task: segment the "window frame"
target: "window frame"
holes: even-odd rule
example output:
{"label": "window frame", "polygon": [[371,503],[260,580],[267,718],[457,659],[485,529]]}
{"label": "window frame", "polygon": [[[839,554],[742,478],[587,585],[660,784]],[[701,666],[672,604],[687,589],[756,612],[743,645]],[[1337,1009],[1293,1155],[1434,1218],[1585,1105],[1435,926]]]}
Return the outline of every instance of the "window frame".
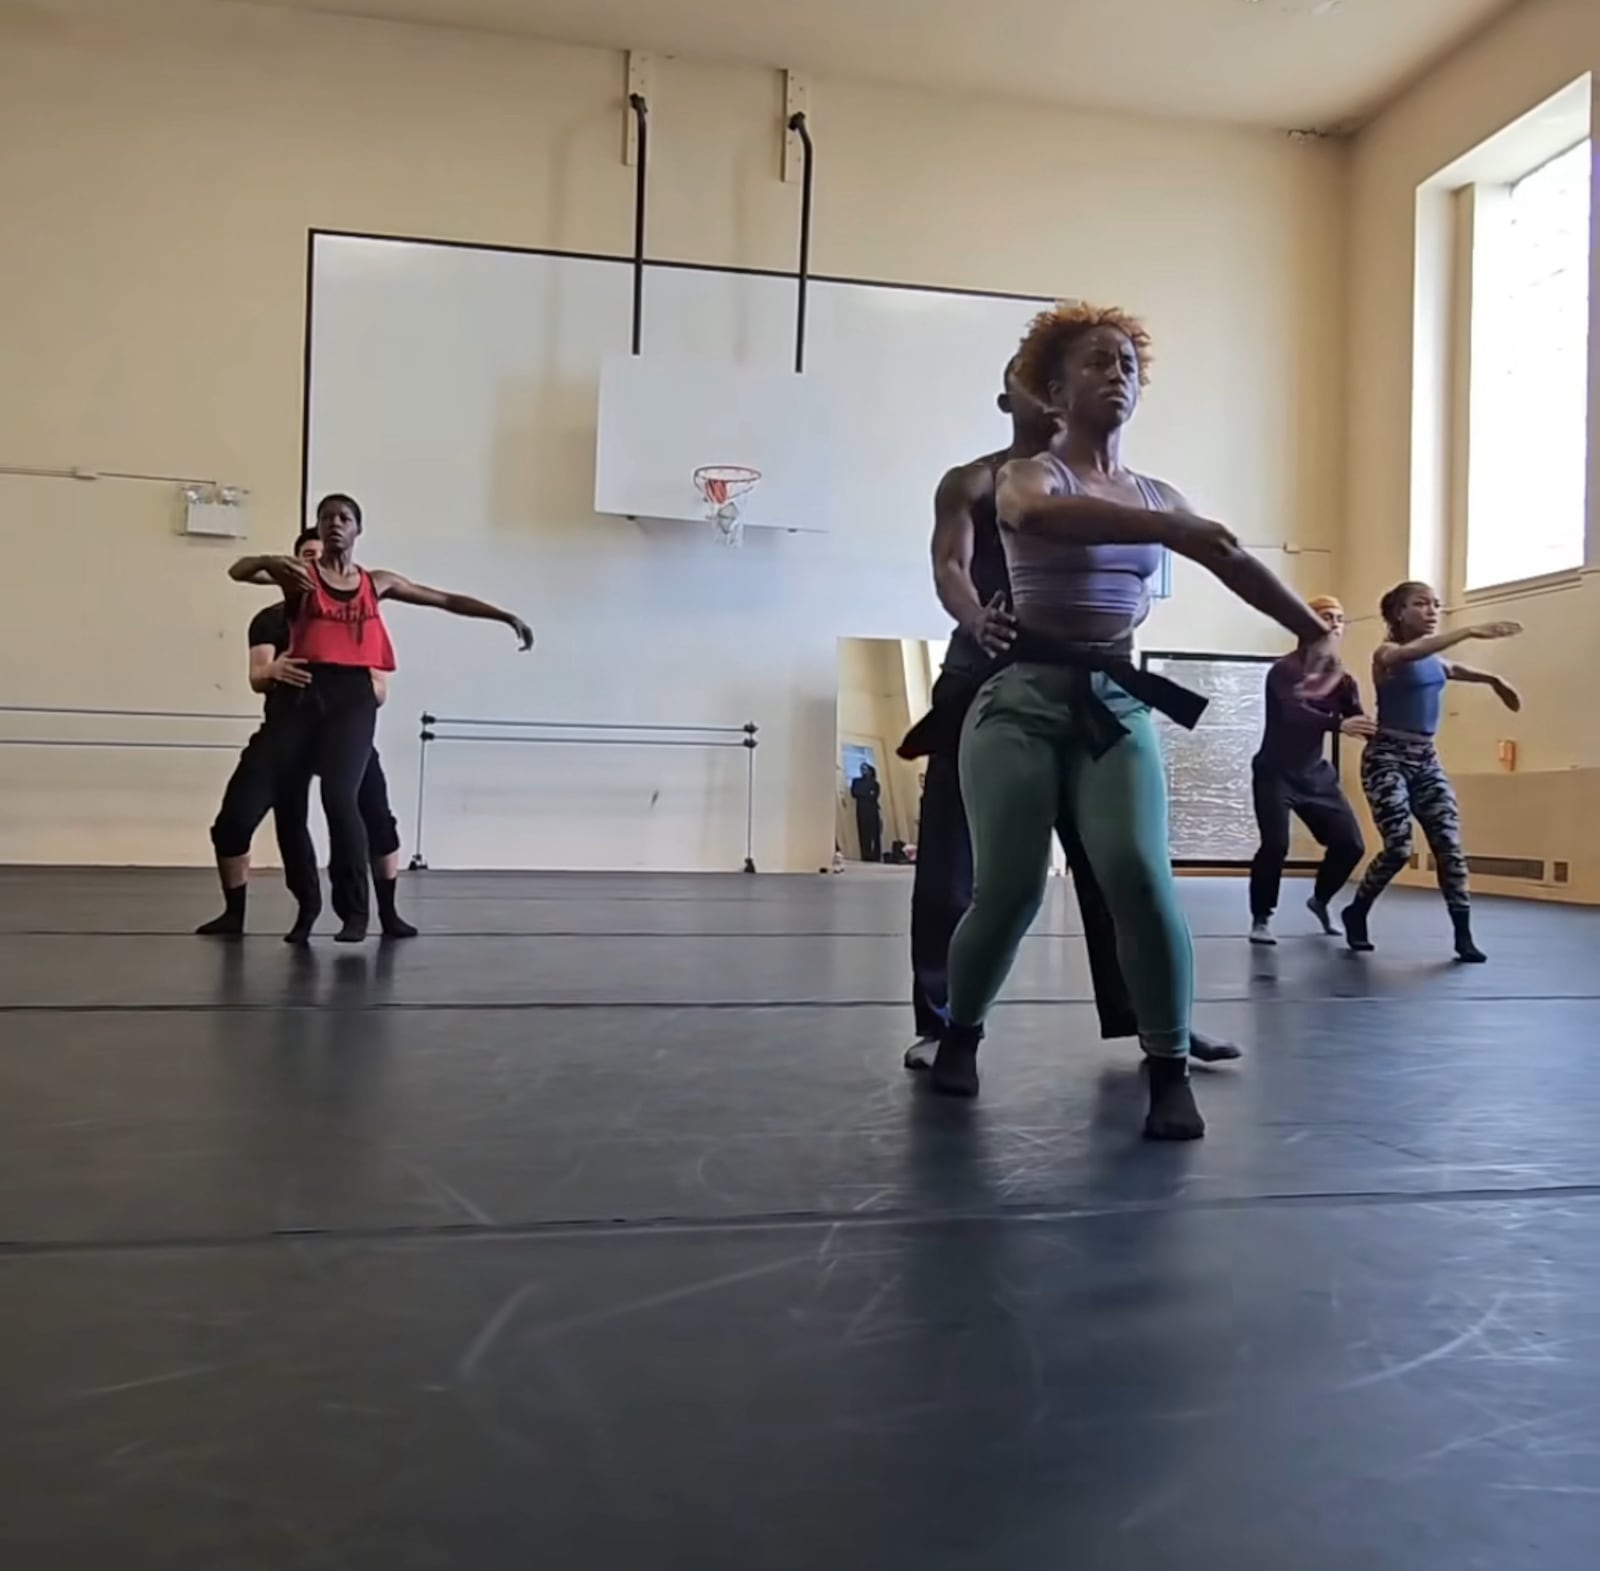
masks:
{"label": "window frame", "polygon": [[[1590,494],[1591,458],[1584,446],[1584,495],[1576,560],[1570,565],[1467,587],[1467,573],[1473,494],[1472,439],[1474,420],[1473,370],[1478,346],[1476,297],[1480,225],[1489,213],[1508,205],[1518,185],[1581,148],[1589,150],[1584,161],[1591,172],[1590,200],[1587,338],[1595,317],[1596,225],[1593,173],[1600,136],[1589,132],[1553,150],[1546,150],[1515,174],[1496,172],[1498,178],[1473,181],[1457,188],[1454,305],[1451,335],[1455,342],[1449,402],[1451,433],[1449,441],[1450,489],[1454,494],[1447,537],[1450,600],[1461,605],[1480,605],[1575,587],[1593,568],[1589,561],[1589,515],[1594,499]],[[1592,431],[1596,415],[1592,390],[1586,385],[1585,428]],[[1594,357],[1591,344],[1585,363]]]}

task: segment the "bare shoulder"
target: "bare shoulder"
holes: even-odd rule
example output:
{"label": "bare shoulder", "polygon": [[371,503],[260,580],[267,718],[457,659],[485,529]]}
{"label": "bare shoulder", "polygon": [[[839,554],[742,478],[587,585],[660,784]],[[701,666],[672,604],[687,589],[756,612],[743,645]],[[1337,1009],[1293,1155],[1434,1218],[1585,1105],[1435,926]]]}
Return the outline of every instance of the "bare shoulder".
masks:
{"label": "bare shoulder", "polygon": [[1050,492],[1059,489],[1059,482],[1053,467],[1038,456],[1023,458],[1013,458],[1001,464],[995,476],[995,483],[997,490],[1001,485],[1020,486]]}
{"label": "bare shoulder", "polygon": [[1152,476],[1142,476],[1145,482],[1160,499],[1169,511],[1185,513],[1189,513],[1193,510],[1188,500],[1180,490],[1170,483]]}
{"label": "bare shoulder", "polygon": [[941,499],[952,503],[961,502],[969,504],[985,499],[993,494],[998,470],[998,455],[978,458],[956,466],[946,472],[939,483],[938,494]]}

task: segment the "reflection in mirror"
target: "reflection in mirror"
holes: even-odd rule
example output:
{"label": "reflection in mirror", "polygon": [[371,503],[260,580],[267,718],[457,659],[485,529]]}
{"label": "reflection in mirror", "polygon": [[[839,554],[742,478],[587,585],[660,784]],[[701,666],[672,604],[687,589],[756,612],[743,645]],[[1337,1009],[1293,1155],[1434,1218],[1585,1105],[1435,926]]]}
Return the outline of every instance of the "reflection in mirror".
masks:
{"label": "reflection in mirror", "polygon": [[910,725],[927,710],[932,682],[943,656],[943,646],[923,640],[843,639],[838,644],[835,840],[836,863],[906,867],[914,860],[924,763],[901,760],[895,752]]}

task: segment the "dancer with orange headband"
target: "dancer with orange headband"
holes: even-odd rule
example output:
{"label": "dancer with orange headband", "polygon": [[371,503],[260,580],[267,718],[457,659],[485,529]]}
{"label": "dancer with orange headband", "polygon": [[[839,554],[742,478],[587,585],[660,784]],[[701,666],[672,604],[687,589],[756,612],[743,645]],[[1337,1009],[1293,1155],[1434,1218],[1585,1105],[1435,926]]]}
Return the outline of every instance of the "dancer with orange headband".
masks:
{"label": "dancer with orange headband", "polygon": [[[1250,880],[1251,944],[1275,945],[1271,925],[1289,846],[1291,812],[1298,816],[1325,851],[1307,907],[1327,936],[1338,933],[1329,916],[1329,903],[1344,885],[1365,854],[1361,831],[1335,770],[1324,755],[1324,737],[1333,732],[1366,739],[1374,734],[1375,724],[1362,713],[1359,689],[1349,674],[1322,699],[1303,696],[1302,652],[1298,650],[1273,663],[1266,682],[1266,721],[1261,745],[1252,762],[1254,805],[1261,843],[1252,863]],[[1335,638],[1342,639],[1346,617],[1338,599],[1321,595],[1307,601]]]}

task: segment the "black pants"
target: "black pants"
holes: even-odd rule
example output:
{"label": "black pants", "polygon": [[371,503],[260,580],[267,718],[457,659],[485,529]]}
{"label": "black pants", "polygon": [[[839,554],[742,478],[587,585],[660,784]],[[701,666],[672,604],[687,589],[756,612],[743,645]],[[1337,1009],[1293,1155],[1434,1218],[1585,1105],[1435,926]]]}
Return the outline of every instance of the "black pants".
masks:
{"label": "black pants", "polygon": [[[972,900],[973,865],[970,835],[961,794],[957,755],[946,746],[928,756],[918,834],[912,898],[911,937],[915,1026],[919,1036],[936,1036],[947,1001],[947,958],[951,935]],[[1080,840],[1069,823],[1056,826],[1079,902],[1102,1038],[1115,1039],[1136,1036],[1137,1025],[1117,954],[1115,927]]]}
{"label": "black pants", "polygon": [[874,803],[859,800],[856,805],[856,816],[861,859],[865,862],[879,862],[882,858],[882,814]]}
{"label": "black pants", "polygon": [[1360,828],[1331,764],[1321,759],[1305,773],[1288,774],[1257,758],[1253,764],[1254,806],[1261,842],[1251,866],[1250,895],[1252,919],[1265,922],[1277,908],[1282,871],[1289,852],[1291,811],[1298,816],[1325,852],[1315,882],[1315,898],[1324,905],[1339,892],[1363,857],[1364,845]]}
{"label": "black pants", "polygon": [[377,712],[369,672],[355,668],[314,667],[312,687],[286,696],[247,744],[228,783],[210,836],[218,857],[245,856],[266,812],[274,809],[286,882],[298,901],[312,905],[320,899],[314,851],[305,819],[310,776],[321,774],[323,803],[330,830],[333,903],[340,916],[364,919],[368,912],[368,857],[398,850],[398,833],[388,806],[386,784],[372,747]]}
{"label": "black pants", "polygon": [[[311,776],[297,769],[292,777],[281,782],[272,802],[277,841],[284,866],[286,883],[301,905],[317,905],[321,901],[308,819]],[[379,756],[374,748],[358,788],[357,805],[367,838],[369,858],[374,862],[400,849],[400,836],[387,791],[387,782]]]}

